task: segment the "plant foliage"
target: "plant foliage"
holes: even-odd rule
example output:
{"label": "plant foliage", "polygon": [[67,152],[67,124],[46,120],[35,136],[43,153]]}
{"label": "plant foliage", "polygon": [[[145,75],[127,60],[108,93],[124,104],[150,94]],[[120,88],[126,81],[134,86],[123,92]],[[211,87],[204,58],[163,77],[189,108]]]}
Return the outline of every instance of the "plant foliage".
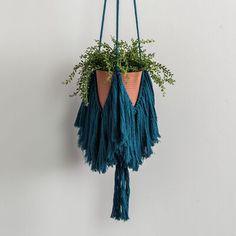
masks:
{"label": "plant foliage", "polygon": [[[62,84],[68,84],[72,82],[74,78],[77,78],[76,88],[73,94],[69,95],[71,96],[80,95],[82,100],[85,104],[88,104],[88,99],[89,87],[91,75],[94,71],[99,70],[108,71],[112,76],[115,66],[117,65],[116,50],[116,40],[112,37],[112,46],[105,42],[100,43],[97,39],[95,45],[87,48],[84,54],[80,55],[80,60],[78,64],[74,66],[72,73],[69,76]],[[164,96],[165,95],[166,83],[174,84],[173,75],[169,69],[165,66],[159,63],[155,59],[155,53],[148,53],[146,49],[144,49],[144,45],[149,44],[154,42],[154,40],[140,40],[141,51],[140,55],[139,49],[139,45],[138,40],[131,39],[131,43],[121,40],[118,42],[119,48],[118,65],[122,73],[141,71],[146,70],[149,72],[152,79],[156,84],[158,84]]]}

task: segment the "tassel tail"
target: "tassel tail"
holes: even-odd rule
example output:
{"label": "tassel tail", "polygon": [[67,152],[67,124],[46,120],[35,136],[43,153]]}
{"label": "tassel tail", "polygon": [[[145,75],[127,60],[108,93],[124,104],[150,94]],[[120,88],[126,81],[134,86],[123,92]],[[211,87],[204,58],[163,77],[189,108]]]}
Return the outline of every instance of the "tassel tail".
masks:
{"label": "tassel tail", "polygon": [[129,198],[130,194],[129,177],[129,172],[128,168],[123,166],[123,165],[119,163],[116,165],[115,176],[115,184],[114,188],[113,205],[111,216],[111,218],[113,218],[117,220],[123,220],[125,221],[129,219]]}

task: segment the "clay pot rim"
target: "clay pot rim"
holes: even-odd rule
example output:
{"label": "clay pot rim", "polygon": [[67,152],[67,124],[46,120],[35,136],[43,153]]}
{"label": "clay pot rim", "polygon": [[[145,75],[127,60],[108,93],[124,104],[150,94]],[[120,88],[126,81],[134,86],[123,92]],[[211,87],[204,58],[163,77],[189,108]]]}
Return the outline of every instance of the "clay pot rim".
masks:
{"label": "clay pot rim", "polygon": [[[141,70],[139,71],[135,71],[131,72],[121,73],[122,75],[129,74],[140,73],[144,72]],[[96,72],[100,72],[110,74],[110,72],[108,71],[100,70],[96,70]],[[112,74],[114,73],[113,71]]]}

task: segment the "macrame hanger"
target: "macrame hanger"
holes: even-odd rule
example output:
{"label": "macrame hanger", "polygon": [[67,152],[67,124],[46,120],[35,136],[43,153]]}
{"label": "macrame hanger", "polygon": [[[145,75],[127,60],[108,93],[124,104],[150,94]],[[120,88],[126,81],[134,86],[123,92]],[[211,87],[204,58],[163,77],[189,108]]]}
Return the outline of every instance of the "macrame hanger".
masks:
{"label": "macrame hanger", "polygon": [[[103,110],[98,104],[98,86],[96,72],[91,76],[91,86],[89,92],[89,104],[82,103],[75,122],[75,126],[79,128],[79,138],[78,143],[85,152],[86,161],[91,167],[91,169],[100,173],[105,173],[108,167],[115,166],[115,178],[112,213],[111,217],[118,220],[129,220],[129,213],[130,183],[129,170],[137,171],[143,160],[152,154],[152,146],[159,141],[160,136],[157,125],[157,117],[154,104],[154,94],[151,79],[147,71],[143,71],[142,84],[139,91],[140,102],[137,106],[133,107],[123,83],[122,72],[119,67],[120,59],[121,45],[119,42],[119,26],[120,0],[115,0],[116,8],[115,25],[116,23],[116,37],[112,51],[116,59],[116,64],[112,78],[108,95]],[[137,34],[137,41],[134,42],[140,57],[142,53],[139,30],[137,9],[136,0],[133,0],[135,18]],[[107,0],[104,0],[98,49],[102,50],[102,41],[106,12]],[[90,132],[89,126],[94,130],[98,130],[98,132]]]}

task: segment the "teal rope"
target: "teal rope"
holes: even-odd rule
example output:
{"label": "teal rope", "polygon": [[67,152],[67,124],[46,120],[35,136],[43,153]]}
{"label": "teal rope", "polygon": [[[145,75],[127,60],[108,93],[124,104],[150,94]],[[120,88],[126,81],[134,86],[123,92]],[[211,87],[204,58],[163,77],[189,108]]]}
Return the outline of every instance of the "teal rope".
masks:
{"label": "teal rope", "polygon": [[136,25],[137,35],[139,47],[139,53],[141,57],[141,48],[140,39],[139,24],[138,20],[137,7],[136,0],[133,0],[134,6],[135,17]]}
{"label": "teal rope", "polygon": [[[119,58],[119,7],[120,1],[118,0],[116,0],[116,56],[117,64],[118,66]],[[139,23],[138,18],[137,7],[136,0],[133,0],[135,16],[136,25],[137,35],[139,49],[139,53],[141,57],[141,45],[140,40]],[[100,33],[99,44],[99,51],[101,47],[102,37],[103,37],[104,25],[106,12],[107,0],[104,0],[103,12],[102,16],[101,25]]]}
{"label": "teal rope", "polygon": [[118,66],[119,56],[119,0],[116,0],[116,56],[117,64]]}
{"label": "teal rope", "polygon": [[106,10],[107,0],[104,0],[103,12],[102,16],[101,27],[100,31],[99,46],[99,51],[101,47],[101,45],[103,34],[104,25],[105,17]]}

